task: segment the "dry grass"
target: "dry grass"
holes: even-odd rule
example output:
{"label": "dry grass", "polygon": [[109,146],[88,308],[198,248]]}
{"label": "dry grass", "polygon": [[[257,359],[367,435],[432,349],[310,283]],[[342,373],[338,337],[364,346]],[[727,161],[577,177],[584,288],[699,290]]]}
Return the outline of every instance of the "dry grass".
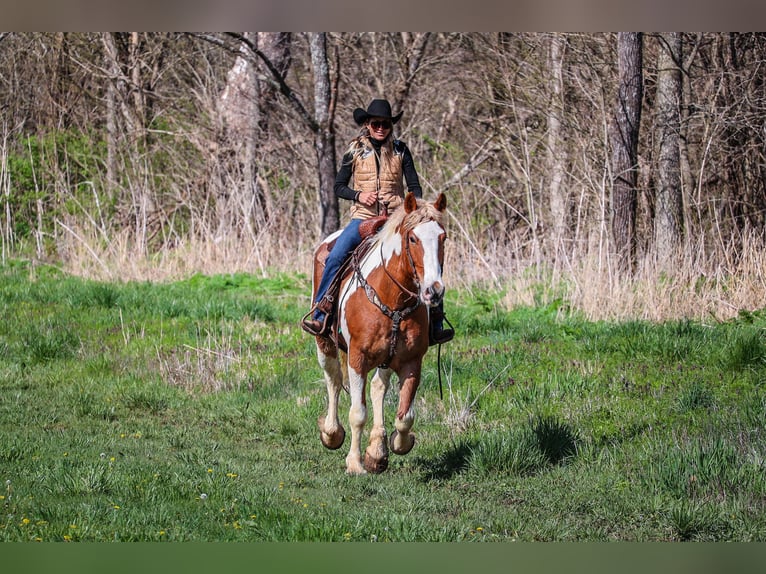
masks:
{"label": "dry grass", "polygon": [[90,237],[84,232],[62,236],[57,249],[64,256],[63,265],[66,271],[76,275],[104,281],[171,281],[185,278],[196,273],[211,275],[215,274],[244,272],[263,275],[274,272],[304,272],[309,274],[312,245],[287,243],[284,236],[276,233],[255,238],[249,237],[225,238],[220,240],[192,238],[179,239],[174,246],[151,254],[135,243],[129,230],[117,234],[106,247],[95,237]]}
{"label": "dry grass", "polygon": [[[607,251],[595,241],[573,253],[550,257],[528,246],[480,247],[478,239],[454,227],[447,248],[445,278],[449,286],[461,289],[486,288],[504,291],[503,303],[507,307],[546,304],[559,299],[591,320],[642,319],[656,321],[676,319],[726,320],[735,316],[742,310],[754,310],[763,307],[763,294],[766,289],[766,246],[762,237],[754,234],[742,243],[746,246],[737,253],[721,248],[707,249],[700,243],[691,244],[678,254],[674,264],[665,267],[648,257],[642,259],[632,278],[618,273]],[[151,280],[166,281],[181,279],[196,273],[211,274],[245,272],[265,276],[275,272],[302,273],[309,275],[314,238],[306,231],[275,231],[255,237],[230,237],[217,240],[186,238],[177,240],[174,247],[151,254],[135,243],[128,232],[117,232],[107,245],[102,235],[83,229],[70,228],[60,234],[57,249],[62,256],[64,270],[77,275],[105,281]]]}
{"label": "dry grass", "polygon": [[686,319],[724,321],[738,315],[741,310],[755,310],[763,307],[766,288],[766,244],[762,236],[752,233],[743,242],[744,247],[737,252],[730,248],[706,249],[701,242],[688,244],[669,264],[662,265],[649,255],[641,259],[632,277],[619,272],[611,259],[608,251],[594,242],[573,255],[560,253],[554,257],[539,254],[533,249],[488,249],[480,253],[468,242],[458,240],[452,243],[447,256],[450,268],[448,280],[452,286],[467,287],[478,284],[490,285],[506,292],[502,302],[508,309],[519,305],[534,306],[560,300],[591,320],[612,320],[641,319],[655,321]]}

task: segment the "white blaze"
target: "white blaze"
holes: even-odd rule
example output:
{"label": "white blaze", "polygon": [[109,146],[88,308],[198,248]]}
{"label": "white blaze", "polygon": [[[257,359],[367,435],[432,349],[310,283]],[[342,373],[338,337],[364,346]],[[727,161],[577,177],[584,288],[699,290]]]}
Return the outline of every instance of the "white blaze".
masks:
{"label": "white blaze", "polygon": [[442,283],[442,269],[438,258],[439,250],[439,238],[443,232],[442,227],[434,221],[430,221],[415,228],[414,233],[422,243],[424,254],[424,276],[422,281],[421,289],[427,289],[437,282]]}

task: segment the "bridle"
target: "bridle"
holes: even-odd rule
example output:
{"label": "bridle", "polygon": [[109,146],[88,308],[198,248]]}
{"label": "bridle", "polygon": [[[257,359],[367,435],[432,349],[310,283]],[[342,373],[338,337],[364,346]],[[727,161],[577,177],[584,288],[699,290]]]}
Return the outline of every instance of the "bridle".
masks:
{"label": "bridle", "polygon": [[[388,276],[397,287],[411,297],[413,297],[419,300],[420,283],[414,261],[410,249],[410,245],[409,238],[405,238],[405,249],[412,272],[413,280],[415,284],[417,293],[408,289],[404,286],[393,276],[385,265],[383,266],[385,271]],[[381,241],[380,250],[381,261],[383,261],[383,245]]]}
{"label": "bridle", "polygon": [[[390,272],[384,263],[382,250],[383,246],[381,241],[380,247],[381,257],[381,263],[387,275],[399,289],[416,300],[413,304],[400,310],[393,310],[383,303],[376,291],[367,281],[361,270],[361,261],[369,252],[369,247],[361,246],[352,253],[351,264],[356,279],[363,288],[369,301],[385,315],[392,320],[392,330],[389,345],[389,352],[386,361],[378,366],[387,370],[394,355],[400,329],[401,321],[417,309],[421,304],[420,295],[403,286]],[[410,249],[408,237],[405,241],[405,249],[417,290],[420,291],[420,283],[415,265]],[[443,394],[441,372],[441,344],[438,344],[437,355],[437,367],[440,397],[443,401]],[[370,245],[375,236],[370,236],[365,240]]]}
{"label": "bridle", "polygon": [[[401,309],[392,309],[383,302],[376,291],[367,281],[361,271],[361,257],[358,251],[354,251],[352,264],[354,273],[357,280],[364,289],[369,301],[392,321],[392,331],[390,336],[388,357],[385,362],[381,364],[379,368],[388,368],[394,355],[402,320],[411,314],[421,305],[420,296],[403,285],[391,274],[385,264],[382,251],[383,247],[382,241],[380,245],[381,257],[381,262],[387,275],[399,289],[416,300],[413,304]],[[420,283],[409,246],[409,241],[405,238],[405,248],[417,290],[420,290]]]}

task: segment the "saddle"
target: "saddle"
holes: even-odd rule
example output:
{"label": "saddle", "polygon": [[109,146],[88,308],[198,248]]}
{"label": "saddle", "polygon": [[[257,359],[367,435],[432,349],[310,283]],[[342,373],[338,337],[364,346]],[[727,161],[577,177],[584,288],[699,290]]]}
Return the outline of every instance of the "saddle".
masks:
{"label": "saddle", "polygon": [[[305,321],[317,308],[325,314],[325,323],[322,327],[323,336],[331,338],[341,349],[345,351],[345,342],[338,335],[338,327],[336,319],[337,300],[341,282],[349,270],[349,262],[354,258],[359,259],[365,255],[372,243],[372,239],[380,230],[388,219],[387,208],[383,214],[363,221],[358,228],[362,240],[358,246],[350,253],[333,278],[325,296],[322,300],[314,304],[301,320],[301,324],[306,331]],[[332,248],[332,243],[325,252],[317,257],[316,264],[323,267],[325,260]],[[309,333],[315,335],[316,333]]]}
{"label": "saddle", "polygon": [[387,213],[368,219],[362,222],[359,227],[359,232],[363,242],[368,238],[375,235],[387,221],[388,217]]}

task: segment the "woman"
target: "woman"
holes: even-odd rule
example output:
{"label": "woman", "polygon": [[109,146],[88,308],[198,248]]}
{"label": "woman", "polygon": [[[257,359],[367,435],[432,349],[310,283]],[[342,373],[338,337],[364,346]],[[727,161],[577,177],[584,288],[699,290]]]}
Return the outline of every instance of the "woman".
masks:
{"label": "woman", "polygon": [[[401,118],[403,111],[392,117],[390,102],[384,99],[373,99],[366,111],[357,107],[353,113],[354,121],[362,128],[361,135],[352,141],[344,156],[335,182],[334,191],[337,196],[354,202],[351,208],[351,220],[340,234],[327,258],[312,310],[313,315],[304,319],[301,324],[303,329],[314,336],[328,334],[331,322],[327,313],[321,309],[319,304],[325,297],[336,274],[349,255],[362,241],[358,228],[362,222],[383,213],[384,207],[390,212],[401,206],[405,194],[402,182],[403,176],[406,181],[407,189],[419,198],[423,196],[411,153],[406,144],[393,138],[393,127]],[[430,344],[447,342],[453,338],[454,330],[443,328],[443,310],[440,306],[431,312]],[[352,177],[354,187],[349,187]],[[322,305],[326,310],[332,306]]]}

